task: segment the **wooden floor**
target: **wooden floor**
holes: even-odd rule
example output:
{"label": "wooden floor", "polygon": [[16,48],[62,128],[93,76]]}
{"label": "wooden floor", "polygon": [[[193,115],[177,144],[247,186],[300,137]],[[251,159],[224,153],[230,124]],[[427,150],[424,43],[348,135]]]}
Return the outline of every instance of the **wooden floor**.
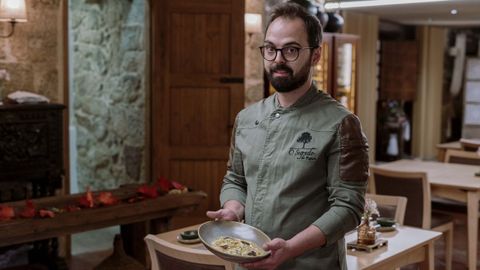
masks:
{"label": "wooden floor", "polygon": [[[467,269],[466,263],[467,261],[467,255],[466,248],[467,244],[466,231],[466,216],[459,215],[455,216],[454,241],[453,268],[455,270],[462,270]],[[112,249],[103,250],[92,252],[87,252],[74,255],[69,263],[71,270],[87,270],[92,269],[112,253]],[[440,240],[436,241],[435,250],[435,269],[439,270],[441,269],[445,269],[444,258],[444,252],[443,237]],[[480,263],[478,262],[480,258],[480,248],[477,257],[477,269],[480,269]],[[84,247],[76,247],[80,250],[88,250]],[[477,243],[480,241],[480,234]],[[84,242],[88,244],[88,241]],[[84,243],[80,243],[81,246]],[[415,270],[415,267],[411,268]]]}

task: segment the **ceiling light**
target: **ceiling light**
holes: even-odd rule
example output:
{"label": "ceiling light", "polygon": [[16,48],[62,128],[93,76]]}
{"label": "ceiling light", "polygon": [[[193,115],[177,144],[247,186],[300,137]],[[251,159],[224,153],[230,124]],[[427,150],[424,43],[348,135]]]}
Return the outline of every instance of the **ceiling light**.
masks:
{"label": "ceiling light", "polygon": [[347,1],[349,2],[342,1],[338,1],[325,3],[325,9],[328,10],[346,9],[353,8],[361,8],[365,7],[384,6],[393,5],[410,4],[431,3],[436,2],[440,2],[449,1],[451,0],[364,0],[360,1]]}
{"label": "ceiling light", "polygon": [[455,9],[453,9],[449,12],[453,15],[455,15],[459,12]]}

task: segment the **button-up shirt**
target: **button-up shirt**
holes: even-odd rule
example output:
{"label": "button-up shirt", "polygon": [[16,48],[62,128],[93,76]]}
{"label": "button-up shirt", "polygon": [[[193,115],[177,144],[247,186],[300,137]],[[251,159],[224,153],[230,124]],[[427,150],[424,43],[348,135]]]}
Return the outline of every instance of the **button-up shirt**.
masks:
{"label": "button-up shirt", "polygon": [[318,90],[313,86],[292,106],[285,108],[281,107],[275,94],[241,111],[237,116],[232,136],[232,142],[227,172],[225,176],[220,197],[222,205],[229,200],[237,200],[245,206],[245,222],[262,230],[273,239],[277,237],[289,239],[312,224],[316,226],[325,234],[326,242],[324,246],[308,251],[299,257],[288,260],[277,269],[346,269],[344,234],[358,226],[364,205],[364,196],[368,174],[368,146],[357,117],[328,95]]}

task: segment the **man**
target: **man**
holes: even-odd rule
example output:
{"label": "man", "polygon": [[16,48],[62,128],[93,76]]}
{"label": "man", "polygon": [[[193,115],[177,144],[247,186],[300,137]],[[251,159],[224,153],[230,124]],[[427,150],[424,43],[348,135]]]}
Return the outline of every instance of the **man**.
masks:
{"label": "man", "polygon": [[287,3],[277,6],[272,12],[261,51],[268,76],[277,93],[241,111],[237,116],[232,138],[230,157],[220,196],[223,209],[206,212],[210,218],[239,221],[245,219],[246,223],[258,228],[274,239],[264,247],[273,253],[267,258],[257,262],[241,265],[246,268],[259,269],[346,269],[344,234],[353,229],[359,224],[364,204],[364,196],[368,174],[368,146],[357,117],[348,111],[328,95],[316,89],[312,81],[312,68],[320,59],[322,31],[318,20],[296,4]]}

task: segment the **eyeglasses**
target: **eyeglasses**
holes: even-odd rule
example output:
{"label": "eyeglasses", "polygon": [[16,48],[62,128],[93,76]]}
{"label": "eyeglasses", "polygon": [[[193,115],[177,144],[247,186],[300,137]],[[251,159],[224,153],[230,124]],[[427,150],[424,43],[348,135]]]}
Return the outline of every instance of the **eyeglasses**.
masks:
{"label": "eyeglasses", "polygon": [[300,51],[304,49],[314,49],[319,47],[301,47],[289,46],[277,49],[273,46],[267,45],[259,47],[261,53],[264,59],[268,61],[274,61],[277,56],[278,51],[280,51],[281,55],[287,62],[291,62],[297,60],[299,56]]}

